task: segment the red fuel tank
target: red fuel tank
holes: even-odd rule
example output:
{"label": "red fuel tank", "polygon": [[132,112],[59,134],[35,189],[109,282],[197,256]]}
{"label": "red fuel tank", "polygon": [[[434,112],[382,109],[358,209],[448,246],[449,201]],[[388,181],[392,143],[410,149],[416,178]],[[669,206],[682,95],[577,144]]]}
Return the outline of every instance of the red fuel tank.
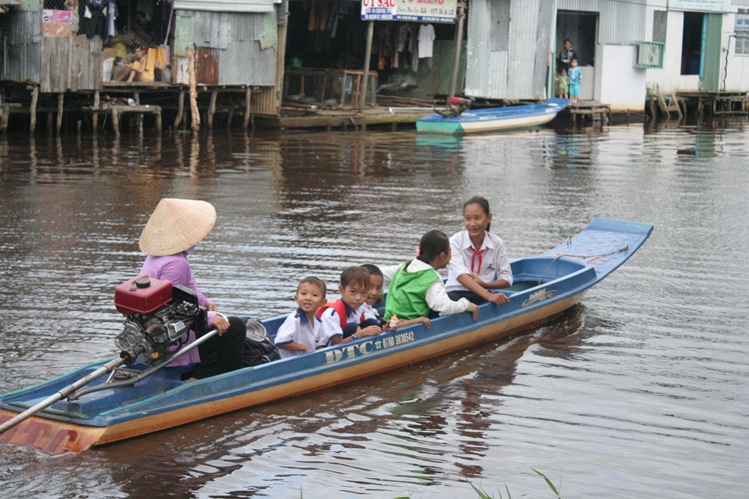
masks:
{"label": "red fuel tank", "polygon": [[169,281],[151,278],[145,275],[140,275],[123,283],[116,287],[115,292],[114,303],[118,311],[126,315],[131,315],[135,313],[139,313],[148,314],[169,303],[172,299],[172,283]]}

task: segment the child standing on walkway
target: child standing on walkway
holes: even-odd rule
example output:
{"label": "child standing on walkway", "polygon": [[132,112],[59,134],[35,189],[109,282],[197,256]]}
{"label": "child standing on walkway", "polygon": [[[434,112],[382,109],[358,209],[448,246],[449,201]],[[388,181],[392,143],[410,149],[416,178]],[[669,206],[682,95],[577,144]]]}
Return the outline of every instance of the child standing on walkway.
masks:
{"label": "child standing on walkway", "polygon": [[296,311],[290,314],[279,328],[274,341],[279,348],[279,352],[282,359],[316,350],[319,346],[321,325],[321,321],[316,315],[317,310],[325,303],[326,293],[326,285],[322,280],[316,277],[306,277],[299,282],[295,298],[298,307]]}
{"label": "child standing on walkway", "polygon": [[580,96],[580,88],[582,80],[581,70],[578,66],[578,60],[575,58],[573,58],[570,63],[569,76],[569,89],[570,99],[572,103],[576,103],[580,101],[579,94]]}

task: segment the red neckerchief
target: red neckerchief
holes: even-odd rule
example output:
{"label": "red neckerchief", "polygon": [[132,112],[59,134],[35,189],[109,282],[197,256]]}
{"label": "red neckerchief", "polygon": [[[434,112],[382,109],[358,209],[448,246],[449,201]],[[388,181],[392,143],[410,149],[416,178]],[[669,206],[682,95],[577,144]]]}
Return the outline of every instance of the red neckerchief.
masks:
{"label": "red neckerchief", "polygon": [[[471,263],[471,272],[477,275],[479,274],[483,263],[483,254],[486,248],[478,251],[475,247],[471,246],[473,253]],[[478,265],[475,271],[474,269],[474,264],[477,258],[478,256]]]}

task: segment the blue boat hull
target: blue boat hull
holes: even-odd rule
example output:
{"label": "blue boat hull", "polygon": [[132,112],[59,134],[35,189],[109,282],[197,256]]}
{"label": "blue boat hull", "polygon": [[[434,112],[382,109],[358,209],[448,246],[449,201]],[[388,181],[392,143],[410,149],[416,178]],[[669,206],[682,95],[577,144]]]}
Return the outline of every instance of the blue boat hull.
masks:
{"label": "blue boat hull", "polygon": [[446,117],[440,114],[432,114],[417,119],[416,126],[418,132],[457,135],[471,133],[496,131],[526,128],[546,124],[555,118],[557,114],[567,107],[569,101],[565,99],[550,99],[541,104],[535,104],[496,108],[481,109],[464,111],[460,116]]}
{"label": "blue boat hull", "polygon": [[[552,319],[581,300],[585,292],[625,262],[645,241],[653,229],[652,225],[596,218],[582,232],[565,243],[537,257],[525,258],[512,262],[515,285],[505,292],[510,298],[510,303],[502,306],[487,304],[481,306],[479,320],[474,323],[469,314],[458,314],[434,319],[429,330],[419,325],[255,367],[251,367],[190,383],[180,381],[180,369],[164,369],[131,387],[107,389],[84,395],[79,400],[63,400],[1,435],[2,442],[36,446],[50,452],[80,452],[92,446],[126,439],[220,414],[341,384],[497,339],[538,325]],[[62,389],[93,371],[105,362],[97,362],[50,381],[0,396],[0,423]],[[270,335],[274,335],[284,316],[264,321]],[[90,386],[97,386],[106,381],[97,380]]]}

